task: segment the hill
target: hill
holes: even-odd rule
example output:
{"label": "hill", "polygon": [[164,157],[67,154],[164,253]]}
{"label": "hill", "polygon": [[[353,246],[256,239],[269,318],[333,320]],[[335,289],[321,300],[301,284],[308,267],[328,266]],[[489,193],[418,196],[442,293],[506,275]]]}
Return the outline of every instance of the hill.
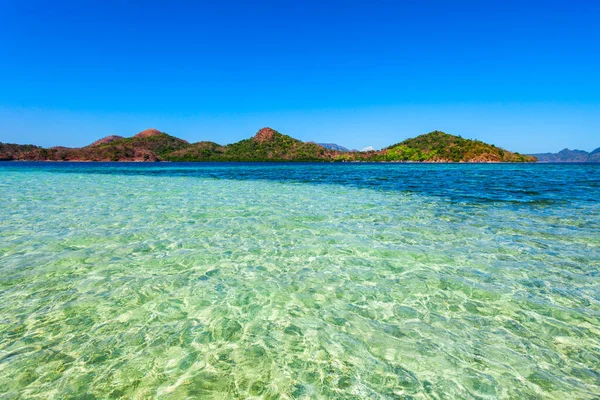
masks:
{"label": "hill", "polygon": [[169,153],[166,157],[167,160],[172,161],[184,162],[191,161],[216,161],[225,153],[225,147],[213,142],[207,141],[202,142],[195,143],[183,148]]}
{"label": "hill", "polygon": [[159,161],[165,158],[167,154],[188,147],[190,144],[186,141],[175,137],[155,129],[147,129],[137,134],[130,138],[122,138],[113,140],[93,146],[89,146],[73,153],[74,159],[80,159],[98,161]]}
{"label": "hill", "polygon": [[[54,147],[47,149],[31,145],[0,144],[0,160],[71,161],[274,161],[358,161],[376,162],[380,161],[417,162],[531,162],[537,160],[533,157],[514,153],[480,141],[467,139],[437,131],[406,140],[378,151],[344,151],[327,148],[317,143],[301,141],[270,128],[262,128],[251,138],[223,146],[213,142],[205,141],[191,144],[186,141],[155,129],[148,129],[128,138],[112,135],[99,140],[85,147],[77,148]],[[596,153],[600,158],[600,149]]]}
{"label": "hill", "polygon": [[30,145],[0,144],[0,159],[11,160],[52,161],[159,161],[172,152],[189,146],[188,142],[154,129],[149,129],[129,138],[112,135],[99,140],[85,147],[79,148],[54,147],[47,149]]}
{"label": "hill", "polygon": [[245,140],[226,146],[225,155],[224,159],[235,161],[311,161],[332,160],[334,153],[314,143],[307,143],[280,133],[270,128],[263,128],[257,132],[253,138]]}
{"label": "hill", "polygon": [[366,153],[368,158],[377,161],[402,161],[425,162],[536,162],[534,157],[514,153],[477,140],[465,139],[459,136],[452,135],[439,131],[435,131],[405,140],[377,152]]}
{"label": "hill", "polygon": [[600,148],[598,148],[589,153],[583,150],[571,150],[566,148],[557,153],[547,153],[533,154],[531,155],[537,157],[540,162],[562,162],[566,163],[573,162],[600,162]]}
{"label": "hill", "polygon": [[31,159],[43,149],[37,146],[31,145],[21,145],[17,144],[5,143],[0,142],[0,161],[8,161],[26,159]]}
{"label": "hill", "polygon": [[312,161],[333,160],[335,154],[314,143],[304,142],[278,132],[270,128],[261,128],[254,137],[224,146],[211,142],[201,142],[167,155],[165,159],[172,161]]}

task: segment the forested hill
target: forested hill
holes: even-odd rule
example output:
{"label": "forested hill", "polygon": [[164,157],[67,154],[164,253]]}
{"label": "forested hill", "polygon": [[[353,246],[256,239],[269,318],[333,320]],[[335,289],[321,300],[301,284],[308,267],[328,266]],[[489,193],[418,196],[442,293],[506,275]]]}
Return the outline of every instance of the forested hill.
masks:
{"label": "forested hill", "polygon": [[465,139],[459,136],[452,135],[439,131],[433,131],[433,132],[402,141],[381,151],[383,158],[390,160],[423,161],[434,162],[536,162],[535,157],[528,156],[508,151],[491,144],[476,140]]}
{"label": "forested hill", "polygon": [[305,142],[280,133],[270,128],[263,128],[257,132],[255,136],[226,146],[216,145],[209,150],[198,154],[196,145],[174,152],[167,156],[167,160],[176,161],[333,161],[337,153],[329,150],[315,143]]}

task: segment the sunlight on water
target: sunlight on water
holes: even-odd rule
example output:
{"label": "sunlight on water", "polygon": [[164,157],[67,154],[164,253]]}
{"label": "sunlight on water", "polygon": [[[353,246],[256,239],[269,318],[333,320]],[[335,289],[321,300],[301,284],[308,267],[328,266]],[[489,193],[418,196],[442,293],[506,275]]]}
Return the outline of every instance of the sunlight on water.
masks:
{"label": "sunlight on water", "polygon": [[598,202],[600,166],[566,166],[248,165],[52,165],[7,163],[0,166],[0,398],[137,398],[259,398],[422,399],[455,398],[584,399],[600,395],[600,206]]}

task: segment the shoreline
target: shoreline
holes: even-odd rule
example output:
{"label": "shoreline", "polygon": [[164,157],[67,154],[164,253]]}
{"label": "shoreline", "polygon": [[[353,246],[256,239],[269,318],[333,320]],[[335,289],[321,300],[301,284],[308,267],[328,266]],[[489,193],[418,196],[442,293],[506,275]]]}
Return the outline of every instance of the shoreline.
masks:
{"label": "shoreline", "polygon": [[341,164],[541,164],[599,164],[592,162],[551,162],[529,161],[461,161],[457,162],[449,161],[328,161],[322,161],[312,160],[308,161],[302,160],[263,160],[259,161],[253,160],[219,160],[175,161],[164,160],[154,161],[121,160],[117,161],[105,160],[0,160],[0,163],[12,163],[10,162],[21,163],[29,162],[38,163],[112,163],[116,164],[123,163],[155,164],[160,163],[187,163],[191,164],[210,163],[287,163],[291,164],[298,163]]}

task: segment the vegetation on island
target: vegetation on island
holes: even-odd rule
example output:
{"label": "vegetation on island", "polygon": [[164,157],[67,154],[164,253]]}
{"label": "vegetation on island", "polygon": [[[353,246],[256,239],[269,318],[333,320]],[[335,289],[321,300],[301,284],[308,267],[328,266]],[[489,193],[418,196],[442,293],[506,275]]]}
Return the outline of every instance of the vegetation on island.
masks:
{"label": "vegetation on island", "polygon": [[37,146],[31,145],[21,145],[17,144],[5,143],[0,142],[0,161],[23,160],[29,159],[33,160],[33,155],[39,153],[42,148]]}
{"label": "vegetation on island", "polygon": [[165,159],[171,153],[191,145],[186,141],[154,129],[148,129],[130,138],[120,138],[96,145],[92,145],[82,149],[87,159],[116,161],[125,160],[158,161]]}
{"label": "vegetation on island", "polygon": [[358,162],[500,162],[534,162],[537,158],[511,152],[477,140],[472,140],[436,131],[403,141],[383,149],[364,152],[334,150],[312,142],[304,142],[278,132],[270,128],[262,128],[254,137],[224,146],[213,142],[205,141],[191,144],[186,141],[154,129],[145,130],[130,138],[126,138],[112,135],[99,140],[86,147],[78,148],[55,147],[47,149],[31,145],[0,144],[0,160],[95,161],[301,161]]}
{"label": "vegetation on island", "polygon": [[417,162],[421,161],[436,162],[532,162],[537,160],[533,157],[507,151],[492,144],[487,144],[478,140],[465,139],[459,136],[450,135],[440,131],[434,131],[427,134],[412,138],[388,147],[373,157],[378,161],[410,161]]}
{"label": "vegetation on island", "polygon": [[165,159],[171,161],[249,161],[253,162],[260,161],[314,161],[333,160],[334,155],[323,147],[315,143],[303,142],[269,128],[262,128],[253,138],[247,139],[225,146],[221,146],[212,142],[201,142],[167,155]]}

